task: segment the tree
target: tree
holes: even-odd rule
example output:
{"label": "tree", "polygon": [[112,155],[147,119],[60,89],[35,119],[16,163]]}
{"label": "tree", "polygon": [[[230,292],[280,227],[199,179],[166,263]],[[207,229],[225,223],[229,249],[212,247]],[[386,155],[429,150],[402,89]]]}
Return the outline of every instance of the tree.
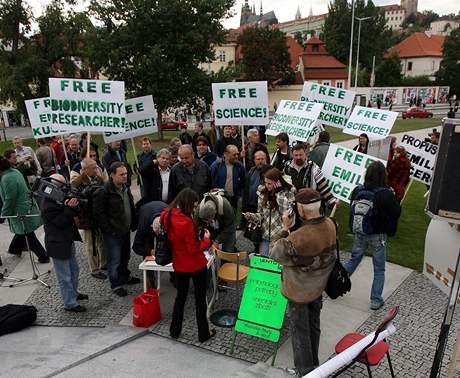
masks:
{"label": "tree", "polygon": [[375,86],[399,86],[401,82],[402,77],[401,68],[401,60],[398,54],[394,53],[385,59],[377,66],[375,76]]}
{"label": "tree", "polygon": [[270,88],[275,85],[292,83],[295,79],[295,75],[290,65],[291,61],[285,34],[278,29],[260,28],[246,28],[238,39],[238,43],[241,47],[243,70],[245,79],[257,81],[262,80],[267,80]]}
{"label": "tree", "polygon": [[450,36],[446,37],[443,47],[443,58],[440,64],[440,68],[437,74],[437,78],[440,84],[450,86],[451,90],[451,93],[457,93],[457,98],[460,93],[460,27],[451,32]]}
{"label": "tree", "polygon": [[423,11],[422,14],[420,22],[421,26],[422,26],[427,29],[430,27],[431,22],[435,21],[436,20],[440,18],[439,14],[435,13],[436,12],[429,10],[425,10],[427,11]]}
{"label": "tree", "polygon": [[193,105],[210,96],[210,80],[208,75],[198,67],[200,63],[212,61],[214,57],[213,45],[218,45],[225,41],[225,33],[220,20],[227,16],[235,0],[135,0],[131,1],[115,0],[91,0],[90,11],[100,24],[95,36],[91,41],[91,62],[94,67],[101,69],[103,73],[111,79],[124,81],[128,96],[152,94],[160,117],[162,111],[170,107],[186,104]]}

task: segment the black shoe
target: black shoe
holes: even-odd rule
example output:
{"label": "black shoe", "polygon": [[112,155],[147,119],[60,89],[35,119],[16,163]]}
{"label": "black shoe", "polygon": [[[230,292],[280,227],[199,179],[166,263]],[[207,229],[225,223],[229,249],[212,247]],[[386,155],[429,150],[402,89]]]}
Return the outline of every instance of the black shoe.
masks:
{"label": "black shoe", "polygon": [[216,335],[216,331],[215,329],[211,329],[209,333],[209,336],[203,339],[199,339],[199,342],[202,343],[207,341]]}
{"label": "black shoe", "polygon": [[138,284],[142,281],[138,278],[136,277],[130,277],[128,281],[125,283],[130,285],[134,284]]}
{"label": "black shoe", "polygon": [[100,272],[95,272],[91,273],[91,276],[97,279],[105,280],[107,278],[106,274],[103,274],[105,273],[98,271]]}
{"label": "black shoe", "polygon": [[113,291],[116,295],[120,297],[124,297],[127,296],[128,293],[127,292],[124,288],[120,287],[114,290]]}
{"label": "black shoe", "polygon": [[73,312],[78,313],[85,312],[87,311],[86,307],[79,305],[75,306],[77,307],[69,308],[65,308],[65,311]]}
{"label": "black shoe", "polygon": [[87,294],[78,293],[77,298],[77,300],[88,300],[89,298]]}
{"label": "black shoe", "polygon": [[45,257],[43,258],[39,258],[38,260],[40,264],[50,263],[48,262],[50,262],[50,258],[49,257]]}

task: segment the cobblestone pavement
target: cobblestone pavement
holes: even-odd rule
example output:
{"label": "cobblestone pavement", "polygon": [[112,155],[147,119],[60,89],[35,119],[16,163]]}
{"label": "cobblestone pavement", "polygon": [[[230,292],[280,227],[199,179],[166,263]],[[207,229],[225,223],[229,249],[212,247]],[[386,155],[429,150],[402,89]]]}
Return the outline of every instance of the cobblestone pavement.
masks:
{"label": "cobblestone pavement", "polygon": [[[77,259],[80,268],[79,285],[79,292],[88,294],[90,301],[81,301],[81,304],[88,308],[88,312],[75,314],[64,310],[57,283],[54,271],[44,280],[51,286],[50,290],[42,286],[37,288],[29,298],[26,303],[31,304],[37,307],[38,311],[36,324],[50,326],[96,327],[101,327],[118,324],[123,318],[132,309],[132,300],[135,295],[142,292],[142,288],[141,284],[127,286],[128,296],[121,298],[112,293],[108,280],[101,280],[93,278],[90,274],[87,259],[83,249],[83,243],[76,243]],[[137,267],[142,259],[132,252],[129,267],[134,276],[139,276]]]}

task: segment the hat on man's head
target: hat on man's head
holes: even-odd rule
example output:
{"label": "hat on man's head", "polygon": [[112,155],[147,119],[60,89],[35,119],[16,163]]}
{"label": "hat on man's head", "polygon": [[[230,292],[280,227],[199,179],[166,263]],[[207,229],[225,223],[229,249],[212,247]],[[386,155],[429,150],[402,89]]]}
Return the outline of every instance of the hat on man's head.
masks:
{"label": "hat on man's head", "polygon": [[319,192],[313,189],[309,188],[305,188],[303,189],[302,189],[296,194],[295,199],[296,202],[304,205],[316,202],[320,200],[321,200],[321,196]]}
{"label": "hat on man's head", "polygon": [[208,221],[215,218],[217,211],[215,203],[212,201],[206,201],[205,203],[200,205],[198,214],[200,219],[206,221]]}

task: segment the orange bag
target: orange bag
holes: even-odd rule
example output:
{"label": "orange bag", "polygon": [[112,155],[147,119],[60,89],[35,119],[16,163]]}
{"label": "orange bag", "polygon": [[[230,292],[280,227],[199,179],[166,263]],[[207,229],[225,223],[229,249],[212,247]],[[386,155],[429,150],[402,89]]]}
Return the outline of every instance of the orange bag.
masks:
{"label": "orange bag", "polygon": [[133,300],[133,325],[137,327],[142,327],[147,328],[159,321],[161,317],[159,298],[157,290],[153,288],[137,296]]}

